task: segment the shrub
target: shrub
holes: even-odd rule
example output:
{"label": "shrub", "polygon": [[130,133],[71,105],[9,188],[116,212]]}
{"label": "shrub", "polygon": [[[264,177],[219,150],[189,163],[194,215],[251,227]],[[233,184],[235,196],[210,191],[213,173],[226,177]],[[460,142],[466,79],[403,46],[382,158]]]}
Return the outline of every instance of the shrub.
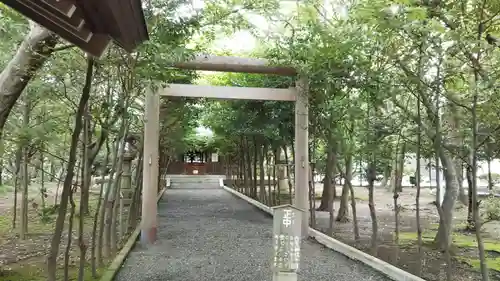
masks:
{"label": "shrub", "polygon": [[490,196],[485,201],[485,211],[486,219],[492,221],[490,220],[495,220],[500,221],[500,197]]}

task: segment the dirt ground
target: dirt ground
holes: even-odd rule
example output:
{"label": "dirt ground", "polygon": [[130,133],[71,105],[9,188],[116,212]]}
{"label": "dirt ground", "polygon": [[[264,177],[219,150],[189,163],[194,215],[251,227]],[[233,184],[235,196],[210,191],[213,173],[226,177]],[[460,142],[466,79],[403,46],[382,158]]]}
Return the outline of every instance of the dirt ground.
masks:
{"label": "dirt ground", "polygon": [[[0,281],[32,281],[45,280],[45,269],[46,257],[50,248],[50,244],[55,225],[56,211],[55,209],[42,216],[39,185],[34,182],[29,189],[30,200],[29,209],[28,238],[24,240],[19,239],[19,210],[16,229],[12,229],[13,198],[13,189],[10,187],[2,186],[2,191],[0,194]],[[75,201],[77,205],[73,225],[72,237],[73,241],[70,253],[70,275],[75,275],[79,252],[78,246],[76,245],[78,224],[78,200],[79,196],[75,196]],[[93,220],[92,216],[84,217],[84,238],[86,245],[90,245]],[[46,183],[48,197],[46,198],[47,206],[54,205],[57,187],[57,183]],[[92,191],[89,204],[91,214],[94,214],[97,204],[98,194]],[[63,234],[62,241],[59,252],[59,260],[63,260],[63,254],[67,244],[67,239],[68,233],[66,229]],[[58,262],[59,265],[62,270],[62,262]],[[87,250],[88,257],[90,257],[90,250]],[[90,272],[85,275],[90,277]],[[18,204],[22,201],[18,198]]]}
{"label": "dirt ground", "polygon": [[[394,243],[394,206],[392,193],[381,188],[377,188],[374,195],[379,228],[379,239],[378,257],[407,271],[415,274],[418,267],[418,256],[416,244],[416,228],[415,201],[416,189],[408,187],[404,189],[399,198],[399,202],[401,206],[400,221],[400,242],[397,248]],[[430,194],[430,189],[423,189],[420,202],[421,210],[421,223],[423,230],[424,251],[422,263],[422,278],[431,281],[439,281],[446,280],[445,270],[447,265],[442,254],[433,247],[432,242],[437,229],[439,218],[435,207],[432,203],[435,199],[435,195]],[[475,234],[463,233],[467,208],[459,205],[456,210],[454,219],[455,225],[452,269],[453,275],[452,281],[481,280],[478,270],[479,266]],[[334,222],[334,238],[369,253],[372,229],[368,203],[368,191],[366,187],[355,187],[356,207],[361,239],[358,243],[354,240],[352,220],[346,223]],[[488,262],[491,273],[491,280],[500,280],[500,275],[498,271],[500,266],[500,246],[497,241],[500,237],[500,223],[492,222],[482,228],[488,231],[482,234],[485,239],[485,247],[488,252]],[[316,228],[326,233],[329,225],[329,212],[316,212],[317,224]],[[317,184],[317,194],[321,192],[322,184]],[[334,209],[338,209],[340,203],[337,201]],[[341,194],[341,188],[337,188],[337,195]],[[399,259],[395,259],[399,247]],[[317,208],[320,204],[319,199],[316,203]]]}
{"label": "dirt ground", "polygon": [[[36,204],[29,203],[29,237],[25,240],[19,239],[19,229],[12,230],[12,189],[3,186],[0,192],[0,271],[0,281],[33,281],[44,280],[45,268],[45,260],[54,228],[55,214],[50,214],[46,220],[42,220],[40,214],[39,186],[33,183],[30,189],[30,196]],[[394,224],[393,201],[392,194],[378,187],[375,192],[377,216],[379,224],[379,242],[378,257],[412,273],[416,271],[418,257],[416,246],[415,189],[406,187],[398,199],[401,205],[400,226],[400,245],[396,248],[393,242]],[[481,280],[478,271],[478,259],[474,234],[468,234],[463,232],[467,209],[459,206],[455,213],[455,225],[453,257],[453,281]],[[421,220],[424,231],[423,235],[424,241],[423,278],[430,281],[444,281],[446,264],[441,253],[433,248],[431,243],[437,228],[438,218],[435,206],[431,204],[435,198],[427,189],[423,189],[421,197]],[[359,242],[354,241],[351,221],[345,223],[334,222],[334,238],[366,252],[369,252],[371,232],[371,222],[368,206],[368,193],[366,187],[355,187],[357,214],[361,238]],[[500,237],[500,222],[491,222],[484,226],[485,247],[488,252],[488,263],[492,273],[492,280],[500,280],[500,257],[500,244],[496,244]],[[328,212],[316,212],[317,228],[324,232],[328,229]],[[48,183],[46,187],[48,191],[47,204],[53,204],[57,187],[56,183]],[[85,219],[85,243],[89,245],[93,218],[89,217]],[[71,270],[75,270],[78,252],[74,243],[71,252]],[[90,202],[91,212],[95,211],[97,197],[94,192]],[[62,254],[68,239],[65,231],[59,257],[62,261]],[[322,185],[316,184],[316,192],[320,196]],[[395,261],[395,254],[399,247],[399,259]],[[73,232],[73,240],[77,236],[76,227]],[[337,187],[337,194],[341,194],[341,189]],[[339,205],[338,200],[335,204],[335,210]],[[319,206],[318,200],[315,207]]]}

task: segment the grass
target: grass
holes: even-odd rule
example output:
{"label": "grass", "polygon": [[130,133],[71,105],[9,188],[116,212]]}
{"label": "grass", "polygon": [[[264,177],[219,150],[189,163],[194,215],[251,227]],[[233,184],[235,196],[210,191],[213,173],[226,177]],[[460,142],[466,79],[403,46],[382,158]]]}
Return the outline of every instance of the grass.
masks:
{"label": "grass", "polygon": [[[291,197],[289,193],[281,193],[280,195],[280,199],[283,200],[287,200]],[[368,197],[360,196],[355,195],[355,199],[361,201],[368,201]],[[321,200],[322,198],[322,194],[315,194],[315,200]],[[337,201],[340,200],[340,193],[336,198]],[[352,199],[351,198],[350,194],[348,197],[348,200]]]}
{"label": "grass", "polygon": [[[500,272],[500,258],[488,258],[487,257],[486,262],[488,269],[498,271],[496,272]],[[480,263],[479,259],[468,259],[463,260],[463,258],[460,258],[461,260],[476,269],[480,269]]]}
{"label": "grass", "polygon": [[[0,271],[0,281],[45,281],[47,278],[45,270],[45,265],[44,261],[40,261],[34,264],[26,265],[20,265],[16,266],[9,270]],[[69,280],[77,280],[79,271],[77,266],[70,266],[68,273],[69,277]],[[85,268],[84,279],[86,281],[92,281],[97,280],[92,277],[92,274],[90,264],[87,264]],[[57,279],[62,281],[63,277],[63,268],[59,268]],[[99,278],[104,272],[104,268],[98,268],[97,273]]]}
{"label": "grass", "polygon": [[38,281],[42,281],[43,279],[42,273],[44,273],[44,269],[41,265],[41,260],[40,263],[33,264],[27,265],[17,265],[17,264],[10,268],[5,270],[0,271],[0,281],[19,281],[23,280]]}
{"label": "grass", "polygon": [[[483,241],[485,251],[491,254],[486,257],[486,262],[489,268],[500,272],[500,243],[491,239],[485,239]],[[455,232],[452,234],[453,246],[459,249],[473,250],[477,249],[477,242],[475,234],[469,235]],[[475,269],[479,269],[480,266],[478,257],[460,254],[456,256],[457,259],[468,264]],[[399,237],[401,244],[413,244],[417,239],[417,232],[401,232]],[[422,239],[425,245],[432,245],[435,236],[437,232],[436,230],[430,230],[422,233]]]}
{"label": "grass", "polygon": [[[38,281],[46,280],[45,263],[45,256],[34,257],[4,266],[0,270],[0,281]],[[54,230],[57,213],[56,209],[48,211],[41,217],[40,210],[38,211],[30,207],[28,217],[29,221],[28,230],[28,235],[35,239],[38,234],[52,235]],[[0,215],[0,246],[12,239],[16,240],[18,239],[15,235],[19,233],[19,227],[12,229],[12,215],[10,212]],[[91,232],[93,224],[93,215],[97,207],[98,197],[91,195],[89,202],[90,216],[84,216],[84,228],[87,234]],[[79,198],[75,198],[76,208],[73,220],[73,233],[77,232],[80,216],[78,212],[79,206]],[[77,280],[78,269],[76,265],[70,265],[70,280]],[[90,265],[87,265],[85,276],[85,280],[94,280],[91,275]],[[72,250],[73,260],[78,254],[78,249],[75,241],[73,241]],[[63,268],[59,268],[58,272],[62,280]],[[47,243],[46,240],[40,239],[39,243]],[[19,225],[20,221],[18,217],[17,226]],[[18,210],[18,216],[21,215]],[[66,224],[68,223],[68,219],[66,219]],[[63,239],[66,239],[65,234]],[[18,244],[18,241],[13,242]]]}
{"label": "grass", "polygon": [[[40,213],[42,212],[41,208],[35,210],[29,207],[30,209],[28,213],[28,233],[32,235],[52,233],[54,229],[57,216],[57,209],[46,208],[45,214],[42,216]],[[20,216],[20,211],[18,208],[17,214],[16,229],[12,230],[12,213],[10,212],[0,215],[0,241],[4,236],[14,232],[19,232]],[[79,200],[75,200],[76,208],[73,220],[73,230],[77,229],[80,216],[78,212],[79,208]],[[89,200],[90,215],[94,213],[97,207],[98,198],[92,197]],[[93,215],[84,217],[84,223],[87,230],[93,226]],[[67,217],[69,217],[69,210],[70,206],[68,206],[68,210]]]}
{"label": "grass", "polygon": [[[39,215],[34,212],[28,212],[28,235],[36,235],[50,233],[54,230],[54,223],[55,219],[49,222],[43,222]],[[10,212],[6,214],[0,215],[0,243],[4,243],[4,240],[16,233],[20,232],[19,226],[20,224],[20,215],[18,209],[18,217],[16,221],[16,229],[12,229],[12,215]]]}
{"label": "grass", "polygon": [[[286,190],[282,190],[280,193],[280,200],[289,200],[292,195],[293,197],[293,192],[291,196],[287,188]],[[357,200],[364,201],[368,201],[368,197],[367,196],[357,195],[355,193],[355,199]],[[315,194],[315,200],[321,200],[322,198],[322,192],[318,193],[317,191]],[[336,200],[340,200],[341,193],[340,195],[338,192],[336,199]],[[277,191],[276,193],[273,189],[272,194],[276,196],[277,195]],[[257,196],[260,192],[260,190],[258,186],[257,191]],[[268,188],[266,184],[266,196],[268,192]],[[351,196],[349,193],[348,200],[350,200]]]}
{"label": "grass", "polygon": [[0,185],[0,196],[3,196],[9,193],[12,193],[14,189],[12,186],[6,185]]}

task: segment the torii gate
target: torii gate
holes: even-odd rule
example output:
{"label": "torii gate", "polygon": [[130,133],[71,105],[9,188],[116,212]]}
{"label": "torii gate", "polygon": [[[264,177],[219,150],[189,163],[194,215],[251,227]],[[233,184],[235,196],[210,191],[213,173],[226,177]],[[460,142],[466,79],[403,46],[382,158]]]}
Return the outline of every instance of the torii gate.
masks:
{"label": "torii gate", "polygon": [[[150,89],[146,91],[144,121],[144,146],[142,206],[141,237],[141,243],[150,244],[156,240],[157,234],[157,205],[156,201],[158,189],[159,163],[159,116],[160,96],[193,97],[200,97],[222,99],[235,99],[289,101],[295,102],[295,196],[294,204],[298,209],[309,210],[308,185],[309,156],[308,151],[308,87],[306,78],[299,77],[295,87],[284,89],[192,85],[178,84],[170,84],[166,87],[155,92]],[[291,67],[270,66],[266,60],[260,59],[217,56],[198,56],[193,60],[173,65],[180,69],[265,74],[272,74],[286,76],[297,76],[297,71]],[[304,213],[301,223],[303,236],[307,236],[309,221],[309,212]]]}

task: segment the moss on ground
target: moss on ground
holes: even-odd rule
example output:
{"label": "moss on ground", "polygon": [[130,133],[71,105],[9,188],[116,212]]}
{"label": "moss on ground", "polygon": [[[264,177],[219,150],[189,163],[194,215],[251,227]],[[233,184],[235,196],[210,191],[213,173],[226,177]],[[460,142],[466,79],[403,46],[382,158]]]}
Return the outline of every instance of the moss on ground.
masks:
{"label": "moss on ground", "polygon": [[[28,265],[17,265],[7,270],[0,271],[0,281],[45,281],[47,277],[45,270],[45,263],[41,262],[36,263]],[[85,266],[84,281],[95,281],[92,275],[90,264]],[[78,267],[72,266],[69,270],[69,280],[78,280]],[[104,272],[104,268],[99,268],[97,271],[97,277],[99,278]],[[63,278],[63,269],[61,268],[58,272],[58,280]]]}
{"label": "moss on ground", "polygon": [[[280,199],[282,202],[286,202],[286,200],[289,200],[291,196],[290,195],[289,193],[281,193],[280,195]],[[361,201],[368,201],[368,197],[355,195],[355,199]],[[322,194],[316,194],[315,196],[315,200],[321,200],[322,198]],[[350,200],[350,196],[349,194],[348,200]],[[337,199],[338,200],[340,200],[338,196]]]}
{"label": "moss on ground", "polygon": [[14,190],[12,186],[6,185],[0,185],[0,196],[6,195],[7,194],[13,192],[13,190]]}
{"label": "moss on ground", "polygon": [[[488,255],[486,259],[489,268],[500,272],[500,243],[490,239],[484,239],[483,242],[485,251],[492,253],[497,253],[494,255]],[[461,249],[477,249],[477,240],[475,234],[453,233],[452,236],[454,247]],[[399,237],[400,239],[400,244],[405,245],[413,244],[417,239],[417,232],[401,232]],[[465,255],[461,255],[456,257],[459,260],[468,264],[478,270],[480,266],[478,257],[467,256]],[[432,244],[437,231],[433,230],[423,232],[422,239],[425,244]]]}
{"label": "moss on ground", "polygon": [[[46,280],[46,270],[45,257],[39,256],[20,261],[0,268],[0,281],[42,281]],[[52,235],[54,229],[57,216],[57,209],[42,212],[41,207],[37,210],[30,208],[28,216],[29,221],[28,228],[28,235],[34,237],[38,235]],[[10,212],[0,215],[0,246],[8,241],[12,239],[19,239],[14,236],[19,233],[19,216],[20,212],[18,211],[17,229],[12,229],[12,213]],[[90,233],[93,226],[93,215],[84,217],[84,226],[85,232]],[[79,200],[75,200],[76,206],[75,214],[73,220],[73,231],[77,230],[78,224],[80,217],[78,212],[79,208]],[[89,203],[90,214],[94,214],[97,208],[98,199],[97,196],[91,196]],[[78,268],[71,264],[69,273],[70,275],[70,280],[77,280]],[[88,264],[85,270],[85,280],[93,280],[91,272],[90,264]],[[73,256],[78,255],[77,246],[73,240]],[[58,273],[62,280],[63,268],[59,268]],[[97,273],[102,273],[104,269],[99,269]],[[69,209],[67,215],[69,218]],[[69,222],[66,219],[66,224]]]}
{"label": "moss on ground", "polygon": [[[55,223],[57,216],[57,209],[53,208],[47,208],[42,211],[40,207],[38,210],[30,209],[28,215],[28,234],[31,235],[50,234],[54,231]],[[20,215],[20,209],[17,213],[16,229],[12,229],[12,213],[10,212],[0,215],[0,246],[2,242],[2,237],[14,233],[19,233]],[[74,229],[77,229],[80,216],[78,212],[79,206],[78,200],[75,200],[76,206],[73,222]],[[97,198],[91,197],[89,201],[89,208],[90,214],[94,214],[97,207]],[[84,221],[84,225],[87,230],[93,226],[93,215],[85,216]],[[69,209],[67,215],[69,218]],[[65,223],[69,223],[67,219]]]}
{"label": "moss on ground", "polygon": [[[493,270],[500,272],[500,258],[488,258],[487,257],[486,262],[488,269]],[[477,259],[470,258],[468,259],[462,260],[476,269],[480,269],[480,263],[479,259]],[[463,259],[462,257],[461,260]]]}
{"label": "moss on ground", "polygon": [[40,266],[35,265],[23,266],[15,266],[12,268],[7,269],[3,269],[0,273],[0,281],[24,281],[28,280],[33,281],[42,281],[45,277],[43,276],[44,272],[44,268],[40,265]]}

